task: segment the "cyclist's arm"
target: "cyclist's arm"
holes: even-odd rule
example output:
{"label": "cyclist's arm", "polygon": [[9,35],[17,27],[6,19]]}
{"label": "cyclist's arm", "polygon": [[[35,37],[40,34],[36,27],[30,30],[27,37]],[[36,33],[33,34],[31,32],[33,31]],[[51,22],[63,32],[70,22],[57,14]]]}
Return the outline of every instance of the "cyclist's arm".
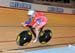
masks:
{"label": "cyclist's arm", "polygon": [[22,23],[21,22],[22,26],[26,26],[30,24],[32,22],[32,18],[29,18],[28,21]]}

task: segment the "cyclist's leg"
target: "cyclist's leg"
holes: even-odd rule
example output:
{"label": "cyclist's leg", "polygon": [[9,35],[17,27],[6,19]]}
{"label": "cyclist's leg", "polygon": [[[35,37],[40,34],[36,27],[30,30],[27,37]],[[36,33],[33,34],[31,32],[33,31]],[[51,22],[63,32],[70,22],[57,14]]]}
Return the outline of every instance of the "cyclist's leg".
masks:
{"label": "cyclist's leg", "polygon": [[41,32],[40,29],[43,29],[41,28],[47,24],[44,22],[41,23],[36,25],[35,31],[36,35],[36,37],[34,41],[35,43],[37,41],[40,33]]}

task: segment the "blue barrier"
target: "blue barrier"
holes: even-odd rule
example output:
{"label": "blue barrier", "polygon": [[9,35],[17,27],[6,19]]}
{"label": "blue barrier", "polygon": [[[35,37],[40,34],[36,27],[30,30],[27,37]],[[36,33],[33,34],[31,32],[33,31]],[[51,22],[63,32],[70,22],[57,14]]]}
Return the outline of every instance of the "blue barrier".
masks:
{"label": "blue barrier", "polygon": [[53,7],[48,7],[48,11],[51,12],[56,12],[63,13],[64,12],[64,8],[59,7],[55,7],[51,6]]}
{"label": "blue barrier", "polygon": [[26,8],[31,9],[31,4],[23,2],[10,2],[10,7],[17,8]]}

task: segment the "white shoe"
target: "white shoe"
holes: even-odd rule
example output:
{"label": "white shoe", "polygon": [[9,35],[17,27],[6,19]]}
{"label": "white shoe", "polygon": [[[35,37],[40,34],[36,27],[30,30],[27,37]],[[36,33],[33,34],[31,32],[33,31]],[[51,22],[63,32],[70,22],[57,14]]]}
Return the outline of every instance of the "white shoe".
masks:
{"label": "white shoe", "polygon": [[32,41],[34,42],[32,43],[36,43],[38,40],[38,39],[36,39]]}

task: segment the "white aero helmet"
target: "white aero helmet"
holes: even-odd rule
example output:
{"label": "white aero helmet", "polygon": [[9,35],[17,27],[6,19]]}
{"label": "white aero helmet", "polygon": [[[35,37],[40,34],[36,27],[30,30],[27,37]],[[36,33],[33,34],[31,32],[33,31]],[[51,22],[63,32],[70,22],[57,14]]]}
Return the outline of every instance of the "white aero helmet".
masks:
{"label": "white aero helmet", "polygon": [[29,10],[28,13],[28,15],[33,16],[35,12],[35,10]]}

